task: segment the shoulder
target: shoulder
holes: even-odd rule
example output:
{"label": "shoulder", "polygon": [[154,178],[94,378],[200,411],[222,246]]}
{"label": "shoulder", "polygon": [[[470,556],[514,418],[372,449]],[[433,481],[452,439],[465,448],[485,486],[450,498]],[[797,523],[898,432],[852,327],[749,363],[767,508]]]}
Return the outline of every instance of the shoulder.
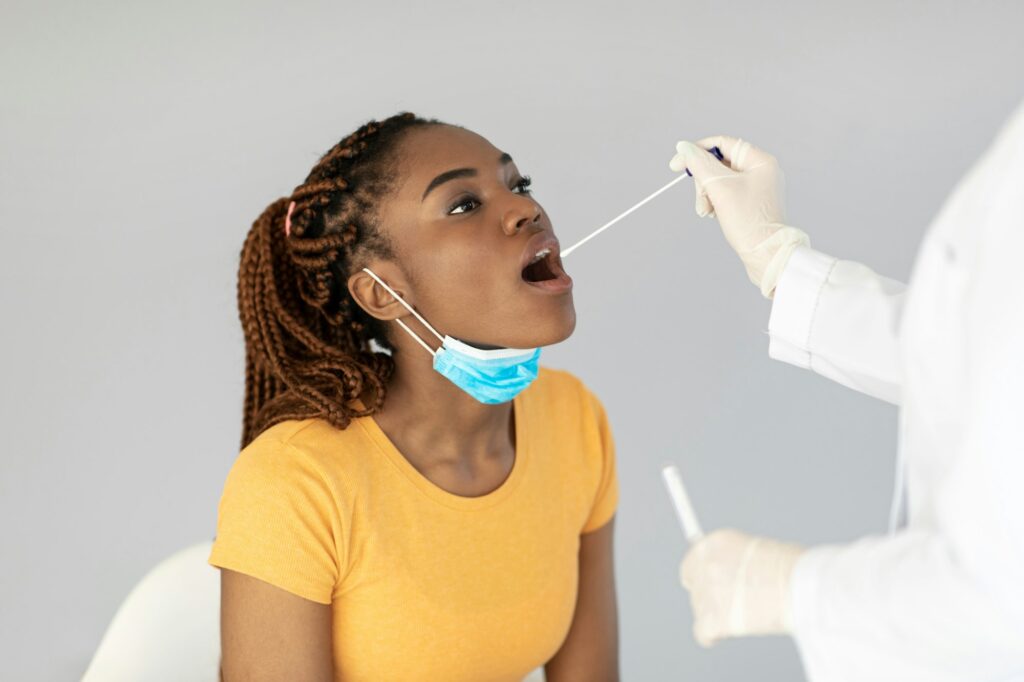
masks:
{"label": "shoulder", "polygon": [[575,405],[588,412],[599,412],[603,418],[604,409],[601,402],[591,389],[578,377],[567,371],[545,367],[541,367],[537,379],[529,389],[535,398],[551,407],[565,408]]}
{"label": "shoulder", "polygon": [[537,379],[531,389],[548,394],[558,396],[574,395],[591,397],[592,393],[582,380],[573,374],[565,370],[551,368],[542,366],[539,371]]}
{"label": "shoulder", "polygon": [[333,497],[343,497],[343,482],[354,474],[356,469],[366,466],[368,442],[364,429],[356,419],[345,430],[337,429],[323,419],[286,420],[267,428],[241,450],[231,469],[229,481],[281,490],[288,487],[319,488]]}
{"label": "shoulder", "polygon": [[607,418],[603,404],[589,387],[578,377],[567,371],[542,367],[535,382],[524,394],[527,406],[526,413],[533,419],[545,424],[553,432],[570,432],[589,440],[590,435],[599,436],[608,431]]}
{"label": "shoulder", "polygon": [[302,420],[289,420],[273,425],[262,432],[242,450],[243,454],[262,459],[285,459],[289,461],[301,461],[310,466],[321,467],[343,460],[348,453],[365,449],[367,438],[365,430],[360,423],[361,419],[353,419],[347,429],[338,429],[323,419],[311,418]]}
{"label": "shoulder", "polygon": [[317,469],[319,464],[315,455],[316,451],[303,446],[307,443],[310,433],[317,431],[319,419],[283,421],[270,427],[260,433],[242,449],[237,458],[233,469],[242,468],[280,472],[284,470]]}
{"label": "shoulder", "polygon": [[248,575],[319,603],[329,603],[347,557],[346,532],[350,517],[343,503],[345,498],[335,480],[324,467],[324,459],[303,446],[303,436],[312,424],[294,421],[272,426],[260,434],[239,453],[228,474],[218,508],[217,534],[209,563]]}
{"label": "shoulder", "polygon": [[580,532],[589,532],[603,526],[614,513],[617,502],[617,487],[614,440],[603,405],[591,390],[579,378],[568,372],[542,368],[535,383],[537,392],[529,396],[527,414],[536,419],[537,429],[543,432],[543,445],[559,456],[547,459],[560,468],[563,483],[560,494],[565,505],[580,512]]}

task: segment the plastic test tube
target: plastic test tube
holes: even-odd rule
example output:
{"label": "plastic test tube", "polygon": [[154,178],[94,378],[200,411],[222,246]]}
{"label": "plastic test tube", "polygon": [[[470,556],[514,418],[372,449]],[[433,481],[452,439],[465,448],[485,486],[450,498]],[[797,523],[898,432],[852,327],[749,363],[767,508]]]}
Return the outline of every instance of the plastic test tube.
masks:
{"label": "plastic test tube", "polygon": [[687,541],[693,544],[703,538],[703,532],[685,488],[680,471],[675,465],[665,465],[662,470],[662,475],[675,509],[676,514],[680,523]]}

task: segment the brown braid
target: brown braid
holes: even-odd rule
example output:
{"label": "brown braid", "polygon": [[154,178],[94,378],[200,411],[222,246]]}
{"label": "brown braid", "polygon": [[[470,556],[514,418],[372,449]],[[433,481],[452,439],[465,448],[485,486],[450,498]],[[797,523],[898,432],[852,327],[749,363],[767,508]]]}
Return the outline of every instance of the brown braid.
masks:
{"label": "brown braid", "polygon": [[[252,225],[242,250],[238,281],[238,302],[246,349],[246,371],[242,447],[271,425],[290,419],[323,418],[338,429],[346,429],[352,418],[376,413],[382,406],[394,365],[389,353],[375,352],[370,342],[391,352],[383,326],[354,303],[347,289],[347,278],[370,256],[391,257],[391,246],[376,222],[376,207],[394,181],[393,163],[399,138],[410,128],[440,123],[405,113],[380,121],[369,122],[331,148],[312,169],[304,183],[295,188],[291,196],[274,201]],[[285,235],[285,217],[291,201],[297,203],[292,213],[290,237]],[[360,397],[363,408],[352,403]]]}

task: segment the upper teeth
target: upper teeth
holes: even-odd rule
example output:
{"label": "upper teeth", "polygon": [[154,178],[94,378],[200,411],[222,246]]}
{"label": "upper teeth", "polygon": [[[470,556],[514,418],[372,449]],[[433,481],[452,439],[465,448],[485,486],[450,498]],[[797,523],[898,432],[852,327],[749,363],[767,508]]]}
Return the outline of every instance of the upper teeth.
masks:
{"label": "upper teeth", "polygon": [[539,260],[543,258],[551,252],[550,248],[545,248],[540,251],[536,253],[531,262],[531,264],[538,262]]}

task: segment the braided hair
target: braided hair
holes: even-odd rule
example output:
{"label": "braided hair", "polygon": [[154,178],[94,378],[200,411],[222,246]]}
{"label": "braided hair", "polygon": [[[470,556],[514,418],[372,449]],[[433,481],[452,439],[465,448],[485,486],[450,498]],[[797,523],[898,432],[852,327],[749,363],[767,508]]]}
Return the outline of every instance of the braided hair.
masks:
{"label": "braided hair", "polygon": [[[367,123],[326,152],[291,196],[274,201],[254,222],[242,248],[238,279],[238,307],[245,340],[245,388],[242,448],[269,426],[290,419],[323,418],[338,429],[345,429],[353,419],[380,411],[394,366],[385,328],[353,302],[347,288],[347,278],[371,256],[392,257],[392,247],[377,223],[376,208],[393,183],[397,143],[408,129],[441,123],[406,113]],[[285,222],[291,202],[290,228],[286,234]],[[352,404],[359,397],[363,405]]]}

